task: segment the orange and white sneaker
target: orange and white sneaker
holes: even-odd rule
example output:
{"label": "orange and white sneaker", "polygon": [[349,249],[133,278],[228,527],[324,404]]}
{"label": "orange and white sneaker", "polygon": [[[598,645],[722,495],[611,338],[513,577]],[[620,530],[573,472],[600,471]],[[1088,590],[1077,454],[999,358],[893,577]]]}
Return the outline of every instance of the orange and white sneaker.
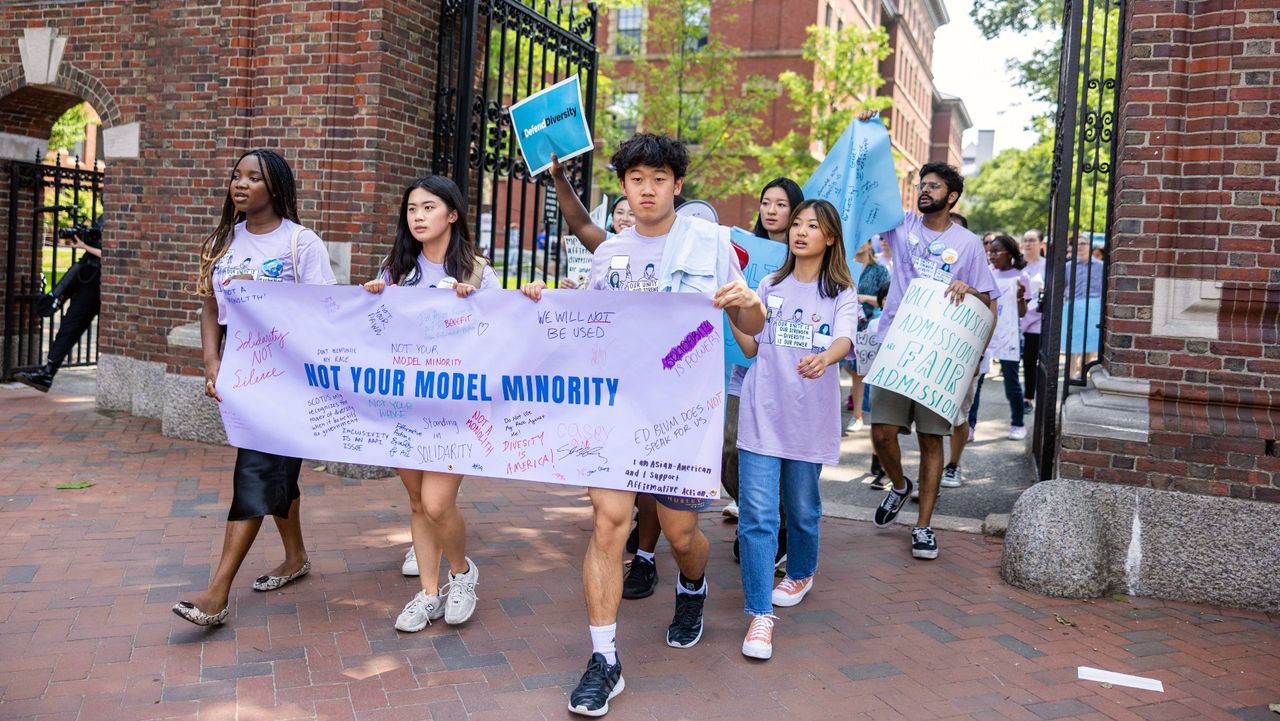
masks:
{"label": "orange and white sneaker", "polygon": [[772,639],[774,623],[778,618],[771,614],[751,615],[753,616],[742,646],[742,652],[744,656],[765,660],[771,658],[772,652]]}
{"label": "orange and white sneaker", "polygon": [[813,584],[813,577],[797,580],[787,576],[773,589],[771,599],[773,606],[790,607],[799,604],[812,588]]}

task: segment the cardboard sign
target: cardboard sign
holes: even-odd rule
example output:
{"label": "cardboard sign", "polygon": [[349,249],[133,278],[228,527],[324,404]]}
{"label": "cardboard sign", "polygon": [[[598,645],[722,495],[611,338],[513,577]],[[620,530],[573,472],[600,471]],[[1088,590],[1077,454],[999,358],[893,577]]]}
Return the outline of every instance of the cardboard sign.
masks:
{"label": "cardboard sign", "polygon": [[915,279],[907,288],[890,329],[882,340],[880,349],[865,376],[866,383],[909,397],[954,423],[959,419],[961,405],[980,361],[995,319],[987,307],[970,294],[958,306],[945,297],[946,285],[933,280]]}

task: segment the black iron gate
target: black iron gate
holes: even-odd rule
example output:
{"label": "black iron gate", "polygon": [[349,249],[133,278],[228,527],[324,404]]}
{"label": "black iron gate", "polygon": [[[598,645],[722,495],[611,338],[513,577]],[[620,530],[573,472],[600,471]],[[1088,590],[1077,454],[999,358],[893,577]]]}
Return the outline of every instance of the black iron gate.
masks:
{"label": "black iron gate", "polygon": [[[0,259],[0,279],[2,283],[3,326],[0,330],[3,347],[0,380],[9,380],[15,371],[37,368],[45,363],[50,347],[68,311],[69,299],[64,298],[48,318],[36,311],[46,293],[53,290],[85,252],[73,249],[74,236],[89,233],[101,216],[104,173],[79,167],[8,161],[7,241]],[[87,331],[81,334],[63,362],[62,367],[96,365],[98,353],[96,316]]]}
{"label": "black iron gate", "polygon": [[1033,456],[1041,480],[1054,477],[1061,404],[1073,388],[1085,387],[1089,368],[1098,363],[1103,338],[1113,195],[1115,180],[1116,123],[1123,52],[1125,0],[1065,0],[1059,81],[1045,285],[1042,307],[1043,315],[1036,398]]}
{"label": "black iron gate", "polygon": [[[597,16],[596,3],[571,0],[445,0],[442,11],[434,142],[433,172],[453,178],[463,190],[481,251],[490,258],[507,288],[535,279],[553,284],[561,277],[564,254],[559,233],[559,216],[549,172],[532,178],[518,150],[506,108],[513,103],[576,73],[581,79],[587,124],[594,129],[595,100],[598,53],[595,43]],[[566,163],[573,186],[580,189],[583,204],[588,202],[592,160],[589,152]]]}

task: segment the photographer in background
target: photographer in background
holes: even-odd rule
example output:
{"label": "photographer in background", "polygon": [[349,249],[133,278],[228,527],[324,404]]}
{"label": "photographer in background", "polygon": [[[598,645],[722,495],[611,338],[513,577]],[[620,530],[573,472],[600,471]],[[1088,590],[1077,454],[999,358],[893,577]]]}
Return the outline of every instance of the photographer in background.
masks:
{"label": "photographer in background", "polygon": [[78,224],[58,231],[59,237],[70,240],[69,246],[84,253],[79,260],[70,267],[53,290],[38,303],[37,312],[47,317],[52,315],[60,304],[69,300],[69,305],[50,348],[46,364],[34,371],[19,371],[13,375],[16,380],[42,392],[48,392],[55,376],[68,354],[99,313],[100,307],[101,246],[103,217],[99,216],[92,226]]}

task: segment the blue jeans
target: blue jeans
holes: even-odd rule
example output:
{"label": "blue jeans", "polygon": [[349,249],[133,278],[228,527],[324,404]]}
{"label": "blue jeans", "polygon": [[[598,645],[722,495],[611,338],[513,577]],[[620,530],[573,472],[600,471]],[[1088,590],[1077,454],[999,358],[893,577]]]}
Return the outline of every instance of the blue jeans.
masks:
{"label": "blue jeans", "polygon": [[[1011,426],[1024,426],[1024,401],[1023,392],[1019,376],[1019,361],[1012,361],[1000,360],[1001,369],[1006,397],[1010,405],[1011,421]],[[976,426],[983,380],[986,375],[979,375],[977,381],[978,385],[973,403],[970,408],[968,418],[970,427]]]}
{"label": "blue jeans", "polygon": [[819,487],[820,464],[761,455],[739,449],[739,519],[738,532],[745,611],[750,614],[767,614],[773,611],[771,600],[779,524],[778,512],[780,489],[787,516],[787,576],[798,580],[811,577],[816,572],[822,509]]}

